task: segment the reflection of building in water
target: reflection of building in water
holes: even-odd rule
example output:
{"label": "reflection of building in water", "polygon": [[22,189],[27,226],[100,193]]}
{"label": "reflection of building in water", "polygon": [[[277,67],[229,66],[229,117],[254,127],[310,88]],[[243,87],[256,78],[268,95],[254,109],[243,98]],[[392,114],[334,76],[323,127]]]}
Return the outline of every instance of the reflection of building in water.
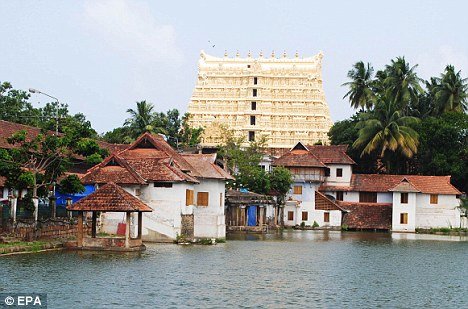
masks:
{"label": "reflection of building in water", "polygon": [[207,55],[202,50],[198,66],[198,79],[187,111],[192,115],[190,123],[191,127],[205,127],[201,146],[212,147],[219,145],[223,140],[222,127],[233,130],[236,137],[244,137],[246,142],[258,140],[260,136],[267,136],[268,148],[291,148],[298,140],[308,145],[321,141],[326,143],[328,139],[327,134],[332,124],[322,85],[321,65],[323,55],[320,53],[312,57],[300,58],[297,54],[292,58],[287,58],[285,53],[281,58],[276,58],[274,53],[269,57],[251,58],[250,52],[246,58],[240,58],[238,54],[233,58],[224,57],[220,58]]}

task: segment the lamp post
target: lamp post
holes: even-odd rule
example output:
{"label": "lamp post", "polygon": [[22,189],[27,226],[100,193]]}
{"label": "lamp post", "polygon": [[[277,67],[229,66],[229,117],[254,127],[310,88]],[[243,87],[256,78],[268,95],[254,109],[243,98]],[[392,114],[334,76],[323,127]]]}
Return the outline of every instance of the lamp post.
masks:
{"label": "lamp post", "polygon": [[59,109],[60,103],[58,99],[58,98],[33,88],[29,88],[29,92],[32,93],[36,93],[44,95],[55,100],[57,104],[56,109],[56,121],[55,132],[56,136],[58,136],[59,118]]}

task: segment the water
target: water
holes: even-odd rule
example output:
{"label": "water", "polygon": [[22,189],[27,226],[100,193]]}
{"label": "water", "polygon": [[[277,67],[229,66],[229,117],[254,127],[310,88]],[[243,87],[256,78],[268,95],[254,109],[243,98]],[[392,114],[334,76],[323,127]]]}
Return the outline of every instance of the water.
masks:
{"label": "water", "polygon": [[336,308],[390,308],[438,307],[468,308],[468,241],[459,237],[429,236],[401,234],[311,231],[290,231],[279,235],[269,235],[262,237],[253,235],[232,237],[227,243],[214,246],[180,246],[168,244],[148,244],[145,253],[119,254],[80,252],[50,252],[0,257],[0,293],[23,292],[48,293],[49,308],[115,308],[119,307],[176,308],[262,307],[277,308],[289,307]]}

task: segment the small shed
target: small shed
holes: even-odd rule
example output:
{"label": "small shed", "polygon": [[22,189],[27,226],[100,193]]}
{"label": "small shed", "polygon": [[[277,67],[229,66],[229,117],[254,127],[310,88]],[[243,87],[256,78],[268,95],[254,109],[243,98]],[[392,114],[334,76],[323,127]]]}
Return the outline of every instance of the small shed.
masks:
{"label": "small shed", "polygon": [[[77,246],[80,249],[105,250],[130,251],[137,251],[146,249],[142,243],[142,213],[153,211],[150,207],[115,183],[111,182],[104,185],[91,194],[74,203],[67,207],[67,211],[78,211]],[[125,237],[97,237],[96,228],[97,212],[122,212],[126,213],[126,222]],[[133,212],[138,213],[138,232],[136,238],[130,238],[130,217]],[[92,212],[92,226],[91,237],[87,236],[83,227],[84,212]]]}

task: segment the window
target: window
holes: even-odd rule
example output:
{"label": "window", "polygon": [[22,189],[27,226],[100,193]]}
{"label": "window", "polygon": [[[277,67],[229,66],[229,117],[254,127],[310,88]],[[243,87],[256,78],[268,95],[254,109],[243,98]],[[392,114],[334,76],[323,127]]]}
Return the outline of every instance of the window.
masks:
{"label": "window", "polygon": [[155,182],[154,185],[154,187],[170,188],[172,188],[173,184],[172,186],[172,183],[162,182]]}
{"label": "window", "polygon": [[220,201],[220,207],[224,206],[223,205],[223,193],[220,193],[220,198],[219,203]]}
{"label": "window", "polygon": [[251,65],[247,65],[247,68],[251,68]]}
{"label": "window", "polygon": [[256,103],[257,102],[253,101],[251,103],[251,110],[256,110]]}
{"label": "window", "polygon": [[337,191],[336,194],[336,200],[341,201],[343,201],[343,191]]}
{"label": "window", "polygon": [[260,165],[261,168],[264,172],[266,170],[266,166],[264,165]]}
{"label": "window", "polygon": [[330,176],[330,169],[329,168],[325,168],[325,175],[326,177]]}
{"label": "window", "polygon": [[302,213],[302,221],[308,221],[308,212],[304,211]]}
{"label": "window", "polygon": [[258,81],[258,78],[256,77],[254,77],[253,82],[254,85],[257,85]]}
{"label": "window", "polygon": [[194,203],[194,190],[186,189],[186,206],[193,205]]}
{"label": "window", "polygon": [[337,168],[336,171],[336,177],[342,177],[343,173],[343,169],[341,168]]}
{"label": "window", "polygon": [[370,203],[377,203],[377,193],[375,192],[359,192],[359,202]]}
{"label": "window", "polygon": [[197,195],[197,206],[208,206],[209,193],[207,192],[198,192]]}
{"label": "window", "polygon": [[254,116],[250,116],[250,125],[255,125],[256,123],[256,117]]}
{"label": "window", "polygon": [[249,131],[249,141],[255,141],[255,132],[253,131]]}
{"label": "window", "polygon": [[430,197],[430,204],[438,204],[438,195],[436,194],[431,194]]}
{"label": "window", "polygon": [[400,213],[400,224],[408,224],[408,213]]}
{"label": "window", "polygon": [[140,188],[136,188],[135,191],[135,196],[140,196],[141,194],[141,189]]}
{"label": "window", "polygon": [[324,212],[324,221],[325,223],[329,223],[330,221],[330,213],[328,212]]}
{"label": "window", "polygon": [[293,194],[303,195],[302,194],[302,186],[294,186],[293,189]]}
{"label": "window", "polygon": [[292,211],[288,211],[288,221],[293,221],[294,219],[294,212]]}
{"label": "window", "polygon": [[253,97],[257,97],[257,89],[253,89]]}
{"label": "window", "polygon": [[408,193],[401,193],[400,196],[400,203],[403,204],[408,204]]}

